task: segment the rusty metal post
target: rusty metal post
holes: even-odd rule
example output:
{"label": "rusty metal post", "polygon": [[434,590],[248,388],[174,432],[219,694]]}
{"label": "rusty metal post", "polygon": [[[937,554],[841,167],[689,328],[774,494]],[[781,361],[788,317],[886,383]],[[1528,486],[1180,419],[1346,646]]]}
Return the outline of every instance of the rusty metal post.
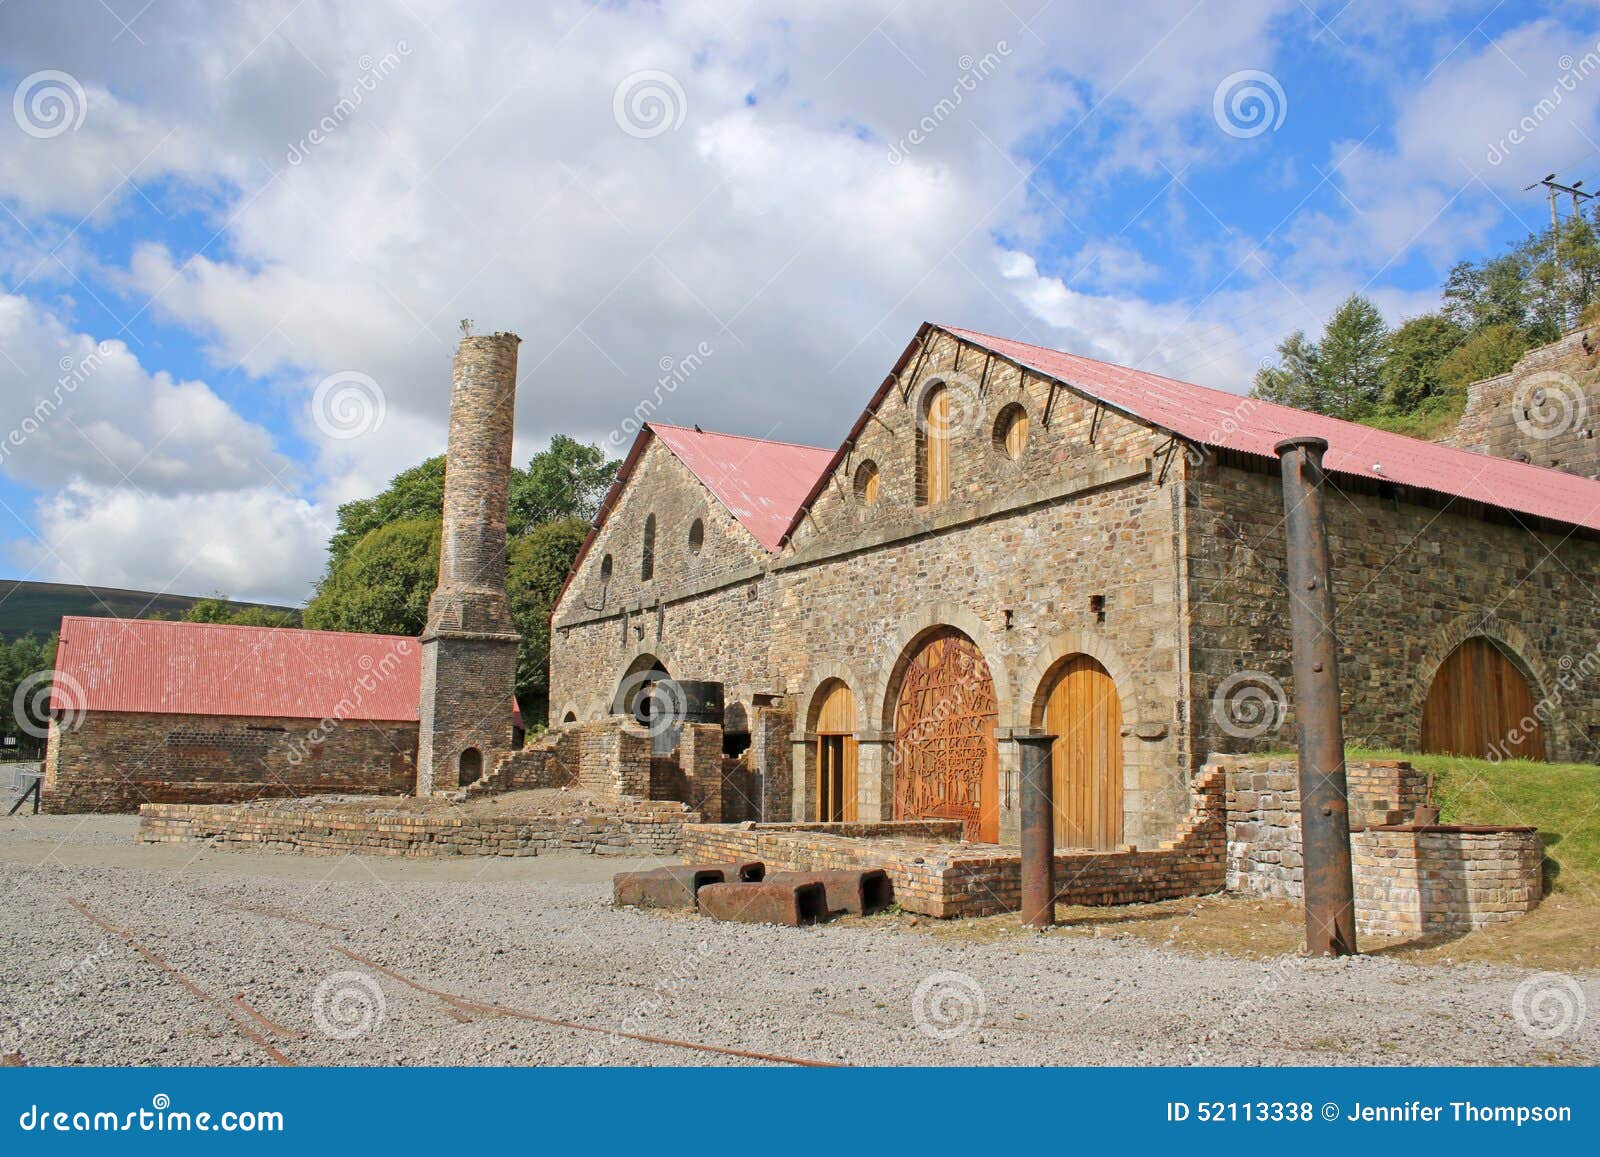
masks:
{"label": "rusty metal post", "polygon": [[1279,442],[1286,519],[1287,577],[1290,598],[1296,716],[1298,721],[1301,825],[1307,951],[1313,955],[1342,956],[1357,952],[1348,802],[1329,545],[1325,523],[1323,457],[1329,443],[1317,437],[1298,437]]}
{"label": "rusty metal post", "polygon": [[1019,736],[1014,737],[1020,751],[1021,839],[1021,918],[1025,926],[1044,928],[1054,924],[1055,907],[1052,750],[1054,737],[1043,735]]}

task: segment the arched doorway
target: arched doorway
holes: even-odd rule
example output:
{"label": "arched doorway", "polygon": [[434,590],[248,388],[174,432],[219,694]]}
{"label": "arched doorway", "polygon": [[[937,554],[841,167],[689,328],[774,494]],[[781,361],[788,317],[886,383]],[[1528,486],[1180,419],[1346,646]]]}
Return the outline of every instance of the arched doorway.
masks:
{"label": "arched doorway", "polygon": [[1424,706],[1421,731],[1421,750],[1428,754],[1451,754],[1476,758],[1546,760],[1543,729],[1535,710],[1536,700],[1525,676],[1502,646],[1483,636],[1468,638],[1445,659],[1435,675]]}
{"label": "arched doorway", "polygon": [[854,822],[857,818],[857,743],[854,733],[857,727],[855,700],[850,688],[840,679],[831,678],[819,687],[814,700],[812,730],[815,734],[816,800],[816,819],[822,822]]}
{"label": "arched doorway", "polygon": [[1055,838],[1057,846],[1109,850],[1121,846],[1123,833],[1123,788],[1122,713],[1116,685],[1104,667],[1089,655],[1078,654],[1059,663],[1047,677],[1042,726],[1055,738],[1052,748],[1052,770],[1055,818]]}
{"label": "arched doorway", "polygon": [[893,818],[898,819],[949,818],[964,821],[966,838],[983,842],[999,842],[998,758],[994,732],[998,718],[996,693],[989,667],[971,639],[956,629],[947,627],[935,630],[914,644],[895,695],[895,725]]}
{"label": "arched doorway", "polygon": [[654,687],[658,681],[671,678],[669,672],[657,657],[647,653],[635,659],[621,678],[614,694],[611,709],[611,714],[629,714],[641,725],[648,726],[650,722]]}
{"label": "arched doorway", "polygon": [[458,763],[458,783],[463,787],[480,779],[483,772],[483,758],[482,753],[477,747],[469,747],[462,751]]}

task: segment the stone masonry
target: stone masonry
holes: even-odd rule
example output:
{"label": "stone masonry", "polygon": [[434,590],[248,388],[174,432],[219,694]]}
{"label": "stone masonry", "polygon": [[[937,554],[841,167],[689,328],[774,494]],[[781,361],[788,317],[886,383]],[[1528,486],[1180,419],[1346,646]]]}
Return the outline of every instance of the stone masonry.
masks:
{"label": "stone masonry", "polygon": [[518,337],[508,333],[463,337],[453,367],[439,578],[422,638],[422,677],[416,794],[454,790],[467,780],[483,775],[512,744],[511,721],[504,708],[514,693],[518,635],[512,624],[505,588],[507,508],[512,449]]}
{"label": "stone masonry", "polygon": [[77,718],[72,726],[51,725],[41,803],[48,812],[135,812],[144,803],[228,802],[329,793],[409,794],[415,781],[416,723],[347,720],[325,728],[321,721],[245,716],[206,716],[90,711]]}

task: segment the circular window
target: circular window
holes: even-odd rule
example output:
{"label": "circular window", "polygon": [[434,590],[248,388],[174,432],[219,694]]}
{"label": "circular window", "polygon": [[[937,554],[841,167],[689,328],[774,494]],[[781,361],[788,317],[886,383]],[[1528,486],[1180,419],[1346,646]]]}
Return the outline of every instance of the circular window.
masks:
{"label": "circular window", "polygon": [[704,539],[704,521],[698,518],[692,522],[688,535],[688,548],[691,555],[699,555],[703,547]]}
{"label": "circular window", "polygon": [[613,559],[610,554],[606,554],[601,561],[600,572],[600,579],[603,584],[608,584],[611,579],[613,571]]}
{"label": "circular window", "polygon": [[869,505],[875,503],[879,497],[880,473],[874,461],[868,459],[860,465],[855,473],[854,482],[854,493],[861,502]]}
{"label": "circular window", "polygon": [[1025,450],[1028,437],[1029,421],[1026,409],[1019,403],[1012,403],[1005,406],[997,417],[993,435],[995,449],[1013,461],[1020,460]]}

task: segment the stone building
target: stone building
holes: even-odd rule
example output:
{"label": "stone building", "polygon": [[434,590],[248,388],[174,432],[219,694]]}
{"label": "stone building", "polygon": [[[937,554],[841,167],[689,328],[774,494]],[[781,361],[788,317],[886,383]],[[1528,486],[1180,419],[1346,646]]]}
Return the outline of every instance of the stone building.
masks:
{"label": "stone building", "polygon": [[732,751],[751,733],[766,820],[960,819],[970,839],[1015,842],[1020,734],[1053,734],[1059,844],[1075,848],[1157,847],[1189,812],[1191,780],[1210,754],[1283,750],[1294,744],[1277,441],[1305,433],[1326,438],[1347,734],[1352,743],[1486,755],[1592,759],[1600,733],[1600,631],[1588,610],[1600,568],[1600,484],[1560,471],[1490,458],[1043,348],[958,329],[922,326],[837,450],[814,449],[650,423],[633,445],[551,617],[551,719],[589,722],[635,708],[629,691],[657,679],[718,681],[727,687],[726,737]]}

